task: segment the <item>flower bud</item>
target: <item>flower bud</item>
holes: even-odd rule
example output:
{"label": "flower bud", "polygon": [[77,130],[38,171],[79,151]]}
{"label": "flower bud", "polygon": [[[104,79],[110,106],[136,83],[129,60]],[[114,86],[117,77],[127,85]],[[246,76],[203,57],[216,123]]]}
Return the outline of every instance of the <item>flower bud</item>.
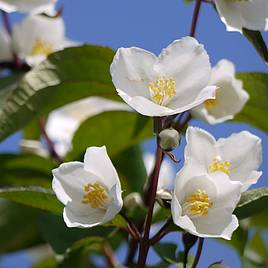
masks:
{"label": "flower bud", "polygon": [[163,149],[165,151],[171,151],[177,147],[180,143],[181,138],[179,132],[176,130],[172,128],[168,128],[161,131],[159,134],[160,143],[159,144],[162,150]]}
{"label": "flower bud", "polygon": [[125,207],[130,209],[133,208],[138,207],[142,207],[144,206],[141,195],[139,193],[135,192],[134,192],[132,193],[131,193],[124,198],[124,203]]}

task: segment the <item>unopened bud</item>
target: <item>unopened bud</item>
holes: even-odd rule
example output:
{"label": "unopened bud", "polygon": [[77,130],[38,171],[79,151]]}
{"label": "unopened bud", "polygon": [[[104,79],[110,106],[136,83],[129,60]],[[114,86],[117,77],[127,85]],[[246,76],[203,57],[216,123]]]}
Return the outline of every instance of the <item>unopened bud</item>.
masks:
{"label": "unopened bud", "polygon": [[125,207],[129,209],[137,207],[142,207],[144,206],[143,201],[141,196],[138,192],[135,192],[131,193],[124,198],[124,203]]}
{"label": "unopened bud", "polygon": [[180,135],[178,131],[172,128],[162,130],[159,134],[160,142],[159,144],[162,150],[163,149],[165,151],[171,151],[177,147],[180,143],[180,139],[181,139]]}

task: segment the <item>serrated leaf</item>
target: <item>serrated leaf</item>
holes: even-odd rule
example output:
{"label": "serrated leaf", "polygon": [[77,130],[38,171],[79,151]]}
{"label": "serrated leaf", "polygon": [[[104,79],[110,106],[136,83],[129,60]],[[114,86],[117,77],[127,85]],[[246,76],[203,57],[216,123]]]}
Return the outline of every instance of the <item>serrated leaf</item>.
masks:
{"label": "serrated leaf", "polygon": [[112,158],[114,157],[128,148],[142,141],[147,138],[151,137],[152,133],[152,123],[150,120],[140,133],[133,138],[133,133],[135,126],[135,124],[139,117],[137,113],[122,111],[114,111],[112,112],[105,112],[90,118],[81,124],[80,128],[78,130],[75,134],[72,141],[73,146],[73,150],[68,154],[67,159],[71,160],[76,159],[80,159],[84,154],[87,147],[94,146],[101,146],[106,145],[109,156]]}
{"label": "serrated leaf", "polygon": [[260,31],[256,31],[243,28],[243,34],[250,42],[253,45],[257,52],[264,61],[267,65],[268,63],[268,50],[264,40]]}
{"label": "serrated leaf", "polygon": [[50,55],[46,60],[27,73],[20,82],[17,88],[12,91],[4,100],[0,106],[0,141],[9,135],[22,128],[29,122],[41,115],[45,114],[58,107],[79,99],[91,96],[100,96],[115,99],[119,99],[112,84],[109,70],[114,54],[113,50],[103,47],[86,45],[88,46],[68,48]]}
{"label": "serrated leaf", "polygon": [[248,218],[261,212],[268,209],[267,205],[268,199],[268,188],[259,188],[257,189],[251,190],[243,193],[237,207],[234,212],[240,220],[241,219]]}
{"label": "serrated leaf", "polygon": [[32,207],[40,209],[51,212],[55,214],[61,215],[63,210],[63,205],[57,199],[54,193],[50,190],[45,188],[33,186],[29,186],[31,187],[14,187],[4,188],[0,189],[0,198],[4,198],[11,201]]}
{"label": "serrated leaf", "polygon": [[237,78],[242,80],[244,88],[246,89],[250,96],[249,100],[246,104],[244,108],[235,118],[236,121],[241,121],[247,123],[260,129],[268,133],[268,126],[267,122],[268,114],[268,73],[238,73]]}

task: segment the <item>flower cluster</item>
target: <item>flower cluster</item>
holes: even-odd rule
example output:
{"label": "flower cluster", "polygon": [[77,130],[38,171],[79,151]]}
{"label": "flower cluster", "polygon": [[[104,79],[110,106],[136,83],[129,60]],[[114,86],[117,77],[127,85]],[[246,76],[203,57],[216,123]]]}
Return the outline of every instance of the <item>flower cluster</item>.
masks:
{"label": "flower cluster", "polygon": [[[120,48],[115,55],[111,68],[111,73],[114,84],[118,93],[126,103],[143,115],[160,117],[172,115],[188,111],[194,116],[213,124],[230,119],[242,109],[249,97],[244,89],[241,81],[235,78],[235,72],[233,64],[226,60],[222,60],[211,70],[208,56],[203,46],[198,43],[194,38],[187,37],[180,40],[175,41],[160,53],[159,57],[139,48]],[[186,132],[185,163],[181,170],[174,176],[171,168],[164,165],[160,171],[157,193],[157,198],[171,201],[171,212],[174,223],[190,233],[202,237],[218,237],[230,239],[233,232],[238,226],[238,220],[233,213],[240,199],[241,193],[246,190],[259,179],[261,173],[258,169],[262,160],[261,139],[245,131],[232,135],[225,139],[215,140],[211,134],[199,128],[189,127]],[[121,188],[118,176],[110,160],[107,155],[105,147],[90,147],[86,153],[84,163],[76,162],[65,163],[53,171],[53,189],[61,202],[65,205],[64,214],[64,219],[68,227],[89,227],[104,223],[112,219],[122,208]],[[142,199],[137,193],[133,193],[125,199],[126,207],[134,203],[143,206]],[[154,159],[147,155],[144,158],[148,175],[152,172]],[[66,118],[71,119],[70,113]]]}

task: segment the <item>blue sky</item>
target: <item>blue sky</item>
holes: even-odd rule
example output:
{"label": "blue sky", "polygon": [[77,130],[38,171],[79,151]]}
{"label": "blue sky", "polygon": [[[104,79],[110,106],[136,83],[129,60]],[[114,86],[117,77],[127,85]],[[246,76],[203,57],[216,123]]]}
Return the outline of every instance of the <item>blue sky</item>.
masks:
{"label": "blue sky", "polygon": [[[185,5],[182,0],[115,0],[78,0],[74,1],[66,0],[64,4],[64,11],[63,16],[66,23],[66,32],[68,37],[80,42],[109,46],[113,48],[135,46],[144,48],[158,54],[166,46],[175,39],[188,35],[190,27],[193,5]],[[225,27],[221,22],[214,9],[209,4],[203,4],[196,37],[200,42],[204,44],[213,65],[222,58],[226,58],[234,62],[238,71],[268,71],[266,67],[247,40],[238,33],[225,32]],[[212,126],[194,120],[193,124],[205,128],[217,137],[227,137],[232,133],[247,129],[263,139],[264,158],[262,167],[263,175],[257,186],[268,186],[266,179],[268,171],[268,157],[267,153],[268,139],[266,134],[242,123],[229,123]],[[206,267],[214,261],[223,260],[232,267],[240,267],[238,256],[233,251],[214,240],[207,240],[205,243],[204,252],[201,259],[200,267]],[[18,256],[9,256],[0,263],[0,268],[7,267],[11,268],[15,267],[26,268],[30,260],[23,254]],[[0,151],[17,151],[18,143],[21,134],[17,134],[0,144]],[[153,142],[148,142],[143,146],[146,150],[153,151]],[[170,234],[166,239],[176,242],[178,238]],[[177,153],[177,157],[182,157],[182,148]],[[17,20],[21,17],[12,15],[12,20]],[[124,250],[121,250],[119,256],[123,255]]]}

